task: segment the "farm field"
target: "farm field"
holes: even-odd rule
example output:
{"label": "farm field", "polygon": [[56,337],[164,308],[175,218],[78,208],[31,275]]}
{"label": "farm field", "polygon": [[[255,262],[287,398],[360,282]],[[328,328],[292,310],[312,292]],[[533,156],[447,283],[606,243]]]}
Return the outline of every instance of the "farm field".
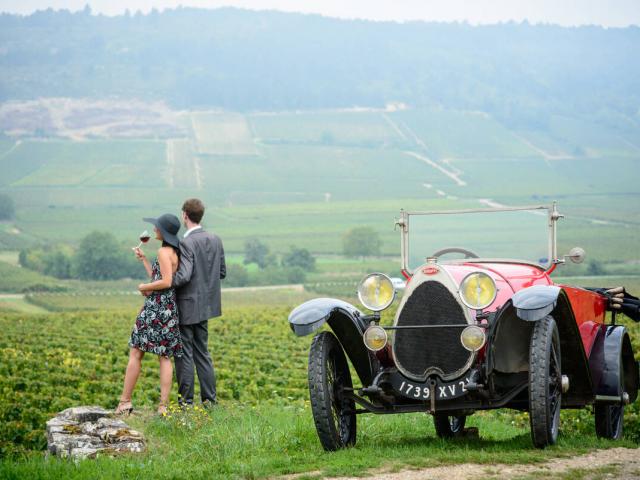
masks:
{"label": "farm field", "polygon": [[502,124],[484,113],[446,110],[349,110],[239,114],[232,112],[187,112],[175,115],[177,128],[175,138],[112,138],[2,139],[0,146],[0,193],[8,193],[16,203],[17,217],[14,223],[0,225],[0,250],[41,242],[75,242],[94,229],[112,230],[121,240],[136,238],[143,216],[177,211],[185,197],[200,196],[209,207],[205,222],[222,236],[229,253],[240,253],[247,237],[258,236],[275,252],[284,252],[291,243],[318,253],[340,253],[343,232],[356,226],[371,226],[382,236],[384,255],[398,255],[399,242],[392,224],[400,209],[448,209],[486,206],[486,201],[508,205],[547,203],[557,199],[566,218],[560,229],[560,242],[588,244],[590,259],[631,261],[640,259],[639,247],[632,241],[640,234],[640,195],[636,187],[640,178],[639,132],[632,128],[618,133],[589,119],[554,117],[536,129],[524,130]]}
{"label": "farm field", "polygon": [[253,141],[249,125],[244,115],[229,113],[203,113],[194,113],[190,114],[191,125],[197,147],[197,153],[209,155],[257,155],[256,147]]}
{"label": "farm field", "polygon": [[[541,451],[530,446],[527,415],[505,411],[477,413],[468,422],[479,429],[480,437],[447,442],[437,439],[428,415],[359,416],[359,439],[355,448],[331,454],[322,451],[316,436],[308,403],[306,364],[310,337],[296,338],[285,321],[291,308],[285,301],[280,306],[230,306],[221,318],[210,322],[210,346],[217,370],[220,406],[209,413],[177,412],[167,420],[155,419],[151,413],[158,398],[157,363],[147,358],[133,399],[139,413],[130,418],[132,425],[144,431],[149,443],[149,451],[142,456],[75,463],[45,460],[39,452],[44,446],[43,423],[54,413],[75,404],[99,404],[110,407],[116,404],[127,358],[127,342],[135,310],[55,313],[46,315],[8,314],[0,315],[0,354],[4,360],[0,365],[0,390],[13,392],[0,400],[0,477],[44,477],[87,478],[99,473],[114,478],[129,478],[144,474],[159,478],[171,478],[180,465],[182,474],[215,478],[244,477],[258,478],[275,475],[321,470],[325,475],[360,474],[371,468],[407,465],[414,467],[440,465],[472,461],[488,465],[495,463],[525,463],[617,446],[635,448],[640,429],[637,404],[626,410],[626,438],[620,442],[598,441],[593,432],[593,420],[588,410],[563,412],[561,437],[557,446]],[[640,331],[634,323],[631,327],[637,353],[640,349]],[[382,321],[389,322],[394,309]]]}

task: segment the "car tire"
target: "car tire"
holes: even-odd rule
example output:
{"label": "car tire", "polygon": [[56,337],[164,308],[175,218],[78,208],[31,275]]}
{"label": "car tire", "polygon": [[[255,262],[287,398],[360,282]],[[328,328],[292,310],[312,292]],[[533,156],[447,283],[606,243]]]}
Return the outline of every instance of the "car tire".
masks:
{"label": "car tire", "polygon": [[316,428],[320,442],[325,450],[332,451],[354,445],[356,441],[356,417],[354,400],[344,395],[344,389],[352,389],[352,382],[348,364],[342,348],[336,337],[330,332],[321,332],[315,336],[312,342],[309,354],[308,377],[311,407]]}
{"label": "car tire", "polygon": [[[621,402],[620,404],[596,404],[594,408],[595,418],[595,428],[597,436],[601,438],[605,438],[615,440],[619,440],[622,436],[623,432],[624,412],[624,406]],[[623,367],[624,363],[620,357],[619,388],[620,393],[624,391],[624,371]]]}
{"label": "car tire", "polygon": [[534,324],[530,347],[529,378],[529,414],[532,440],[534,445],[540,449],[556,443],[559,430],[562,388],[560,340],[556,323],[552,316],[547,316]]}
{"label": "car tire", "polygon": [[433,415],[434,426],[438,437],[443,438],[452,438],[461,436],[463,434],[466,421],[466,415],[453,416],[442,413],[437,413]]}

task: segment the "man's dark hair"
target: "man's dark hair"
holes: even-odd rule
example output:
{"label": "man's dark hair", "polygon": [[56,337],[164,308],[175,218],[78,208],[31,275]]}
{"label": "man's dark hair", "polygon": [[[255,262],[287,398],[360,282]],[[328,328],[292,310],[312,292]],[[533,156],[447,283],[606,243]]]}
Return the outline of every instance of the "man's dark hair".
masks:
{"label": "man's dark hair", "polygon": [[182,210],[187,216],[191,222],[199,224],[204,214],[205,207],[201,200],[196,198],[187,199],[183,204]]}

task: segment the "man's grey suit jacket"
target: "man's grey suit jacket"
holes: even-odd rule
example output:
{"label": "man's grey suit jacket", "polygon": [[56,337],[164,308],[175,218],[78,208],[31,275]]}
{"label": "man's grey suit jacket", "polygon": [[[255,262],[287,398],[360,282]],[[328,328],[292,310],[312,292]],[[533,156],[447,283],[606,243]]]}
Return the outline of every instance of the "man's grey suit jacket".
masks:
{"label": "man's grey suit jacket", "polygon": [[172,285],[176,290],[180,325],[192,325],[221,315],[221,287],[220,280],[226,277],[226,267],[222,242],[219,237],[201,228],[193,231],[180,242],[180,258],[179,267],[172,281]]}

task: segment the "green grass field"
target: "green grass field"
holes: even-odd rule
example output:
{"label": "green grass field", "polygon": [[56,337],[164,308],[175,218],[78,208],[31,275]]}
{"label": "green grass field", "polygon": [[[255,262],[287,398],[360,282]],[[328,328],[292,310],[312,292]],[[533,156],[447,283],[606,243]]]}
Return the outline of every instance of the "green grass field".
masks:
{"label": "green grass field", "polygon": [[249,124],[243,115],[230,113],[209,113],[199,112],[191,114],[191,125],[197,147],[197,153],[208,155],[253,155],[257,154]]}
{"label": "green grass field", "polygon": [[[637,185],[640,178],[640,150],[634,146],[636,133],[611,131],[586,119],[554,118],[536,130],[519,131],[482,113],[435,110],[376,111],[274,113],[190,112],[181,116],[189,136],[163,141],[148,139],[86,141],[25,139],[18,144],[6,139],[0,144],[0,193],[9,193],[17,207],[16,221],[0,224],[0,249],[11,250],[39,243],[60,242],[77,243],[81,237],[96,229],[113,231],[120,239],[134,241],[145,226],[140,218],[167,212],[177,213],[185,197],[200,196],[208,206],[204,224],[221,235],[229,253],[241,253],[247,237],[260,237],[277,254],[285,251],[293,244],[319,254],[340,254],[343,233],[356,226],[372,226],[382,237],[384,255],[399,256],[399,238],[392,225],[400,209],[448,209],[480,207],[483,198],[507,205],[538,204],[558,200],[566,219],[560,223],[559,241],[563,249],[579,244],[587,248],[589,258],[607,262],[634,262],[639,260],[640,212]],[[632,267],[622,267],[617,273],[632,273]]]}

